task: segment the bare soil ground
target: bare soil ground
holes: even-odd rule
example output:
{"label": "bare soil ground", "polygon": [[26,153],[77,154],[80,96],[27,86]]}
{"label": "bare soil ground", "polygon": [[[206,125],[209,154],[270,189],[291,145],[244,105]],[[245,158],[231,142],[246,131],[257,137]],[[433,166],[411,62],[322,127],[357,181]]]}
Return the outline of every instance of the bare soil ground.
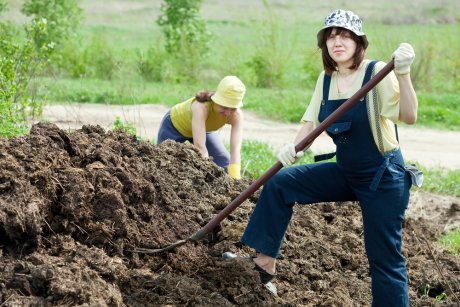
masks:
{"label": "bare soil ground", "polygon": [[[259,192],[251,196],[202,241],[188,243],[169,252],[153,255],[133,253],[134,247],[159,248],[188,237],[200,228],[251,184],[248,179],[234,180],[211,162],[202,158],[192,145],[167,142],[157,146],[120,132],[109,132],[98,126],[86,125],[71,133],[49,123],[33,125],[30,135],[11,139],[0,139],[0,306],[7,306],[244,306],[274,305],[297,306],[369,306],[371,300],[369,272],[364,250],[360,209],[356,203],[325,203],[314,206],[297,206],[282,250],[276,282],[280,296],[274,297],[260,284],[258,275],[247,261],[223,261],[220,255],[225,251],[252,256],[252,252],[238,242]],[[460,199],[414,191],[404,228],[403,250],[408,263],[411,306],[430,306],[436,304],[436,296],[445,291],[448,297],[443,306],[458,306],[460,293],[460,258],[445,251],[436,242],[443,231],[460,222]],[[431,287],[428,293],[423,291],[428,283]]]}

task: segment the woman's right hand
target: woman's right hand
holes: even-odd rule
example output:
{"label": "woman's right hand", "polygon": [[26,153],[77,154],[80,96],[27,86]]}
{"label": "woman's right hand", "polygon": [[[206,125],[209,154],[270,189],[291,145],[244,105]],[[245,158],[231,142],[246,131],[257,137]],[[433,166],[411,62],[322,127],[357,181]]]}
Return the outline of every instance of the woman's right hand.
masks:
{"label": "woman's right hand", "polygon": [[303,151],[296,152],[294,143],[289,143],[282,147],[277,155],[278,160],[283,164],[284,167],[289,166],[295,163],[304,155]]}

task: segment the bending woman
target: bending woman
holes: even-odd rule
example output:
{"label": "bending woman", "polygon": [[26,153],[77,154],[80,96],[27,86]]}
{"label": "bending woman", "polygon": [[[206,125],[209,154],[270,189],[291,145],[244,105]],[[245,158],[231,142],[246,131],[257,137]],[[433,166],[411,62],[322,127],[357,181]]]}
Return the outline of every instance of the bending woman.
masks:
{"label": "bending woman", "polygon": [[[220,81],[216,92],[208,91],[200,91],[193,97],[172,107],[166,114],[163,119],[159,130],[157,139],[159,144],[168,139],[174,140],[177,142],[183,142],[188,141],[194,144],[204,158],[210,157],[219,166],[223,168],[232,177],[236,179],[241,178],[240,169],[243,122],[243,113],[241,109],[245,92],[245,86],[240,79],[235,76],[227,76]],[[228,152],[216,131],[223,127],[226,124],[231,125],[230,148],[230,153]]]}

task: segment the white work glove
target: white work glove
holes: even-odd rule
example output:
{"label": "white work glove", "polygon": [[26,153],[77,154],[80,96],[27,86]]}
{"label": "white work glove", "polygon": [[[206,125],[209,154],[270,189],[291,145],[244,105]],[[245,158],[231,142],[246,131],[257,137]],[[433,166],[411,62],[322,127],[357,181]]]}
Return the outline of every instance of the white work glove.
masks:
{"label": "white work glove", "polygon": [[402,75],[410,73],[410,67],[413,61],[414,61],[415,55],[414,51],[411,45],[407,43],[401,43],[399,47],[395,50],[392,56],[393,59],[394,57],[394,63],[395,67],[394,70],[395,74]]}
{"label": "white work glove", "polygon": [[293,143],[289,143],[281,148],[277,156],[278,160],[284,165],[282,166],[289,166],[295,163],[304,155],[304,151],[300,151],[296,153],[295,149],[295,145]]}

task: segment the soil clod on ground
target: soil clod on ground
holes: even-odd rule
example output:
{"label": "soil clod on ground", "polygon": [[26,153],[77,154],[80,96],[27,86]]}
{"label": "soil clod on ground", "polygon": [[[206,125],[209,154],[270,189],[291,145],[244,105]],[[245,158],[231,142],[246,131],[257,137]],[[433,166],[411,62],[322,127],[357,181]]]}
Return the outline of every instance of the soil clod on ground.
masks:
{"label": "soil clod on ground", "polygon": [[[221,253],[228,251],[245,256],[253,255],[253,251],[242,245],[239,240],[260,192],[250,197],[202,241],[188,243],[168,252],[151,255],[131,252],[136,248],[162,248],[179,240],[188,238],[251,184],[250,179],[233,180],[211,161],[202,158],[193,145],[168,141],[156,146],[121,131],[106,131],[100,127],[88,125],[72,132],[62,130],[53,124],[38,123],[33,126],[29,135],[0,141],[0,306],[61,306],[65,305],[136,306],[184,305],[197,306],[254,306],[279,304],[289,306],[369,306],[371,301],[370,278],[363,244],[361,215],[358,203],[325,203],[312,206],[297,206],[282,249],[276,281],[278,297],[271,295],[259,281],[259,275],[247,260],[224,261]],[[411,201],[412,208],[439,208],[436,215],[421,214],[421,210],[410,211],[404,224],[403,250],[408,266],[411,306],[427,306],[435,304],[443,293],[447,294],[445,306],[456,306],[460,295],[460,258],[442,249],[437,242],[441,234],[459,221],[458,199],[437,196],[417,191]]]}

